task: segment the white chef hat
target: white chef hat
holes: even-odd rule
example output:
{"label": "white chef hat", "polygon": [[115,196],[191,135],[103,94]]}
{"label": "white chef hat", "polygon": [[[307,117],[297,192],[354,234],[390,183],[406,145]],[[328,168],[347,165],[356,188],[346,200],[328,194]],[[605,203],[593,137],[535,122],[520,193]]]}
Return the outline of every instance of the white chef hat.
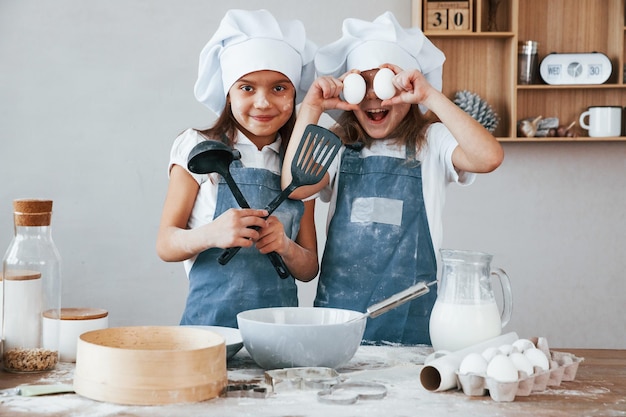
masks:
{"label": "white chef hat", "polygon": [[272,70],[282,73],[290,79],[296,89],[298,100],[302,97],[314,79],[314,67],[313,60],[317,45],[307,39],[303,24],[299,20],[277,21],[271,13],[266,10],[253,11],[233,9],[227,12],[213,36],[205,46],[200,54],[198,78],[194,87],[194,93],[197,100],[219,115],[223,110],[229,89],[242,75],[261,70]]}
{"label": "white chef hat", "polygon": [[440,91],[442,87],[442,67],[446,56],[417,27],[406,29],[400,26],[394,15],[390,12],[385,12],[372,22],[351,18],[344,19],[342,30],[343,36],[338,40],[319,49],[315,58],[315,65],[318,75],[330,75],[337,77],[352,69],[357,69],[362,71],[376,68],[385,63],[389,63],[397,65],[403,69],[418,69],[424,74],[429,83]]}

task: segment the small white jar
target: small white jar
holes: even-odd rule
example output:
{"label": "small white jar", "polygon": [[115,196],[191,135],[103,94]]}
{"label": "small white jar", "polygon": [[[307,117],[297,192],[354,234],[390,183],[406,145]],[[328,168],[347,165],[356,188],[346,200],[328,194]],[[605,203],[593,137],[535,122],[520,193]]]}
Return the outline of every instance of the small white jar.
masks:
{"label": "small white jar", "polygon": [[108,327],[108,311],[103,309],[93,308],[61,308],[61,320],[54,320],[44,315],[43,325],[44,329],[44,347],[46,340],[46,334],[54,334],[57,323],[60,327],[59,352],[61,362],[76,362],[77,341],[80,335],[88,331],[104,329]]}

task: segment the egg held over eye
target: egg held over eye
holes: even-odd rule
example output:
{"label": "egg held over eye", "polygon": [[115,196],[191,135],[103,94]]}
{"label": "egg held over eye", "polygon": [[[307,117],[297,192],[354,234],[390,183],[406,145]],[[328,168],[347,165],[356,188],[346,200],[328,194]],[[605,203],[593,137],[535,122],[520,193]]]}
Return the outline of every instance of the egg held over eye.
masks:
{"label": "egg held over eye", "polygon": [[360,103],[363,99],[365,95],[366,91],[366,85],[365,81],[361,75],[356,73],[351,73],[346,76],[343,81],[343,96],[346,102],[352,104],[356,104]]}
{"label": "egg held over eye", "polygon": [[373,81],[373,88],[376,95],[379,99],[384,100],[392,98],[396,94],[396,90],[393,84],[393,79],[395,76],[394,72],[388,68],[381,68],[376,74]]}

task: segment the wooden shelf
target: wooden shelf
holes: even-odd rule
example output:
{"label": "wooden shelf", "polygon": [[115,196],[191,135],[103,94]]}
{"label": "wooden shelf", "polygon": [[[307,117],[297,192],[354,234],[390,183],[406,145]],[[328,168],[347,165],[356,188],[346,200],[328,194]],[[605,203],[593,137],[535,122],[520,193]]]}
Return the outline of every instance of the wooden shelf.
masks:
{"label": "wooden shelf", "polygon": [[[488,31],[490,0],[473,0],[473,12],[472,31],[426,30],[425,35],[446,54],[443,76],[443,91],[451,100],[458,90],[468,90],[478,94],[492,106],[501,119],[494,134],[503,142],[591,142],[626,141],[626,136],[611,138],[591,138],[582,136],[573,138],[517,138],[517,121],[538,116],[558,118],[563,126],[578,120],[579,115],[590,106],[607,105],[626,106],[626,0],[500,0],[495,20],[498,31]],[[537,41],[539,62],[550,53],[575,53],[602,52],[611,60],[612,72],[606,83],[599,85],[549,85],[541,83],[529,85],[517,85],[518,43],[527,40]],[[412,0],[412,13],[413,25],[422,28],[426,0]]]}
{"label": "wooden shelf", "polygon": [[622,142],[626,141],[626,137],[591,137],[581,136],[572,138],[568,137],[533,137],[529,138],[523,137],[497,137],[497,141],[505,143],[508,142],[513,142],[520,143],[518,142],[541,143],[566,142],[586,142],[584,143],[593,142]]}
{"label": "wooden shelf", "polygon": [[611,84],[589,85],[558,85],[536,84],[530,85],[518,85],[517,88],[519,90],[574,90],[578,89],[583,90],[595,90],[626,89],[626,84]]}
{"label": "wooden shelf", "polygon": [[439,31],[427,31],[423,33],[430,39],[439,37],[450,38],[482,38],[480,37],[489,38],[510,38],[515,36],[515,33],[511,32],[477,32],[469,33],[457,32],[449,31],[451,32]]}

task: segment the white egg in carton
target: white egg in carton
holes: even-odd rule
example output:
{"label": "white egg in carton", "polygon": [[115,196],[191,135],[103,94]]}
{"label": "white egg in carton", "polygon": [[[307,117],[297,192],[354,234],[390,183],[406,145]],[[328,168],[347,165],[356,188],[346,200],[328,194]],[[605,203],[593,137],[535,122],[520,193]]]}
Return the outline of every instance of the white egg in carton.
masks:
{"label": "white egg in carton", "polygon": [[528,396],[532,393],[543,391],[549,386],[559,386],[562,381],[574,381],[579,364],[584,360],[570,353],[550,351],[546,339],[539,337],[534,344],[530,339],[520,339],[509,345],[503,345],[498,348],[487,348],[481,353],[470,353],[462,359],[457,374],[459,388],[468,396],[483,396],[489,394],[494,401],[503,402],[513,401],[515,397]]}

